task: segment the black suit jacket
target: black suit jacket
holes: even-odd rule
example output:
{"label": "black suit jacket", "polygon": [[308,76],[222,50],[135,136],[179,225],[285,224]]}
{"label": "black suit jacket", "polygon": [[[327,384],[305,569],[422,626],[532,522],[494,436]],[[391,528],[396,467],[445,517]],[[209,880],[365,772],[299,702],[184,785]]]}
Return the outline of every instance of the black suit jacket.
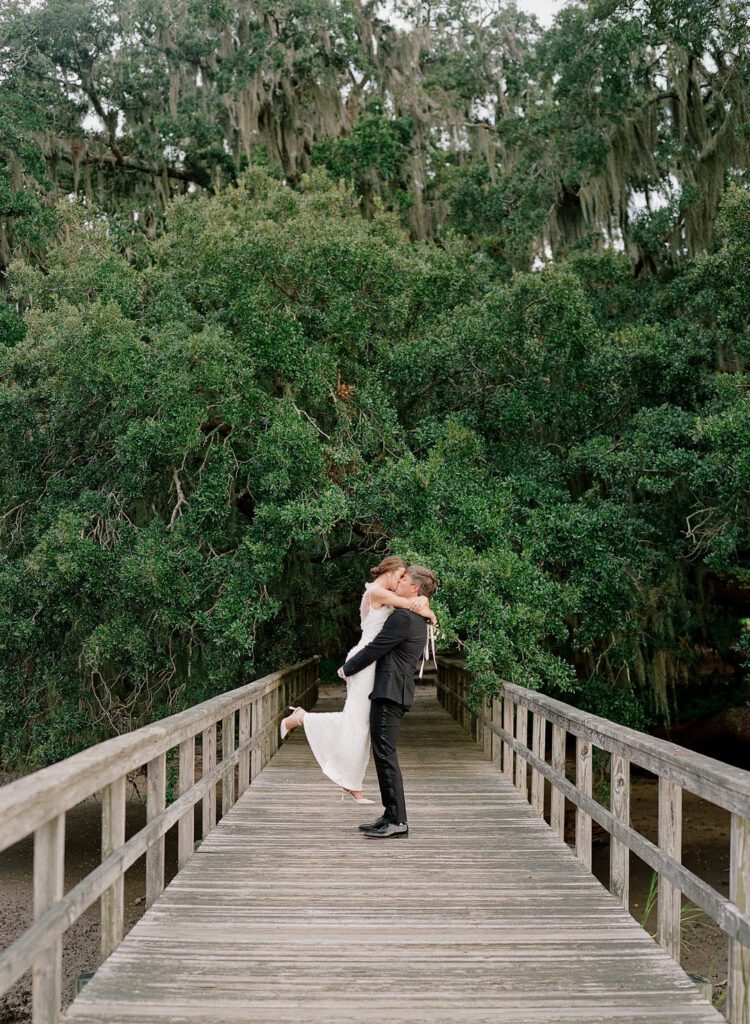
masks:
{"label": "black suit jacket", "polygon": [[373,689],[370,700],[389,699],[409,709],[414,701],[414,675],[417,664],[424,651],[427,635],[427,620],[422,616],[404,609],[396,609],[386,620],[380,633],[368,644],[349,659],[343,667],[344,675],[350,677],[361,671],[373,662],[377,662]]}

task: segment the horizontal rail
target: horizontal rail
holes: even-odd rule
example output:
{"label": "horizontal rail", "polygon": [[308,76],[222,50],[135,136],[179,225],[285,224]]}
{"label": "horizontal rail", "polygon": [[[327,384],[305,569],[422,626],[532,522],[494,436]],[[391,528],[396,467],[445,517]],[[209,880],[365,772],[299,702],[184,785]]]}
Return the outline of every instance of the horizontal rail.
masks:
{"label": "horizontal rail", "polygon": [[[568,732],[585,738],[595,746],[610,753],[621,754],[631,762],[659,776],[677,783],[684,789],[728,811],[746,816],[750,811],[750,772],[726,764],[718,760],[574,708],[558,700],[514,684],[504,683],[502,693],[516,704],[543,715],[546,720],[561,726]],[[457,660],[444,658],[442,662],[466,672],[464,665]]]}
{"label": "horizontal rail", "polygon": [[103,742],[50,766],[0,788],[0,852],[22,839],[56,816],[67,811],[123,775],[135,770],[238,709],[241,705],[264,696],[275,688],[280,680],[315,660],[308,659],[152,724]]}

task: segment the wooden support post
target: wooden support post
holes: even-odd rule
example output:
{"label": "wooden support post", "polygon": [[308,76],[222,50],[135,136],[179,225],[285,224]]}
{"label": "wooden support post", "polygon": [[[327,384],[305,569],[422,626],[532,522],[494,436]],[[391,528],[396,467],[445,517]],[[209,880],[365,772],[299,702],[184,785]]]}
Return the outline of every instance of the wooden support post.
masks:
{"label": "wooden support post", "polygon": [[[501,771],[502,765],[502,740],[494,732],[490,732],[491,740],[491,753],[492,759],[497,768]],[[502,724],[502,701],[498,698],[493,698],[491,706],[491,720],[493,724],[499,728]]]}
{"label": "wooden support post", "polygon": [[[560,776],[565,777],[565,760],[566,732],[563,726],[553,723],[552,734],[551,766]],[[565,799],[563,793],[552,784],[551,793],[550,827],[557,832],[560,838],[564,840],[564,825]]]}
{"label": "wooden support post", "polygon": [[[178,795],[182,796],[192,788],[195,782],[195,737],[191,737],[179,744],[179,768]],[[194,807],[190,807],[181,817],[178,824],[178,871],[182,869],[193,854],[194,846]]]}
{"label": "wooden support post", "polygon": [[[513,736],[513,719],[514,705],[509,697],[503,696],[503,727],[505,732],[510,735]],[[504,742],[503,747],[503,774],[511,781],[513,781],[514,756],[514,752],[508,743]]]}
{"label": "wooden support post", "polygon": [[[222,760],[226,761],[235,750],[235,716],[234,713],[222,719]],[[235,803],[235,770],[233,766],[222,774],[222,815],[226,814]]]}
{"label": "wooden support post", "polygon": [[[682,838],[682,789],[678,784],[659,776],[658,839],[660,848],[677,862],[681,862]],[[658,885],[657,939],[660,945],[679,963],[680,957],[681,895],[679,889],[660,874]]]}
{"label": "wooden support post", "polygon": [[[60,814],[36,830],[34,838],[33,891],[33,912],[35,921],[63,897],[64,881],[65,815]],[[34,960],[32,968],[32,1024],[57,1024],[61,1010],[62,984],[62,939],[56,939]]]}
{"label": "wooden support post", "polygon": [[[534,712],[532,720],[532,750],[536,757],[543,761],[545,757],[546,721],[540,713]],[[541,817],[544,812],[544,776],[538,771],[532,768],[531,779],[531,804]]]}
{"label": "wooden support post", "polygon": [[[248,787],[250,782],[250,752],[246,751],[240,754],[238,776],[238,796],[242,795]],[[239,710],[239,738],[240,746],[251,738],[251,712],[249,704],[243,704]]]}
{"label": "wooden support post", "polygon": [[[611,810],[615,820],[630,825],[630,762],[623,755],[612,753],[611,758],[610,780],[611,802]],[[610,890],[624,908],[629,910],[629,849],[612,836],[610,843]]]}
{"label": "wooden support post", "polygon": [[[740,911],[747,914],[750,910],[750,819],[733,814],[731,822],[730,873],[730,898]],[[729,1024],[750,1024],[750,950],[735,940],[730,940],[729,950],[728,997],[727,1006]]]}
{"label": "wooden support post", "polygon": [[[217,754],[216,749],[216,725],[215,723],[202,731],[202,775],[206,776],[216,765]],[[202,835],[204,839],[215,826],[217,818],[216,799],[216,787],[212,785],[202,799]]]}
{"label": "wooden support post", "polygon": [[[583,795],[592,796],[592,747],[590,741],[578,735],[576,739],[576,787]],[[592,821],[590,815],[578,807],[576,813],[576,855],[590,872],[592,865]]]}
{"label": "wooden support post", "polygon": [[[147,822],[152,820],[166,808],[166,753],[162,753],[148,762],[147,773]],[[164,889],[164,875],[165,860],[164,855],[165,841],[163,835],[153,841],[146,851],[146,908],[150,907]]]}
{"label": "wooden support post", "polygon": [[[252,735],[255,739],[259,736],[263,726],[262,715],[262,703],[261,699],[257,698],[252,703]],[[262,752],[259,742],[252,751],[251,762],[251,781],[255,779],[259,774],[262,768]]]}
{"label": "wooden support post", "polygon": [[[101,857],[102,862],[125,843],[126,808],[126,776],[122,776],[106,786],[103,792],[102,813]],[[124,876],[122,873],[117,879],[101,896],[101,954],[103,959],[107,958],[119,944],[123,937],[124,921]]]}
{"label": "wooden support post", "polygon": [[[521,755],[516,754],[515,779],[515,785],[523,797],[528,800],[528,765],[525,759]],[[528,729],[528,712],[526,706],[518,705],[516,708],[516,729],[515,736],[519,744],[523,747],[528,747],[527,735]]]}

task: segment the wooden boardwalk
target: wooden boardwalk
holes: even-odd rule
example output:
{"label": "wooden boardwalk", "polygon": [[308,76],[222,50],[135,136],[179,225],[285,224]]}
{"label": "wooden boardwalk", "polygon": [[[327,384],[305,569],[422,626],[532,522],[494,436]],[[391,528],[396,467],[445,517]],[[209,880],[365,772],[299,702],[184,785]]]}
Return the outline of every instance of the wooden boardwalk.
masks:
{"label": "wooden boardwalk", "polygon": [[[407,840],[367,841],[355,828],[381,811],[338,800],[337,791],[321,774],[300,731],[295,732],[68,1009],[65,1021],[110,1024],[269,1022],[465,1022],[718,1024],[722,1020],[680,969],[591,876],[427,691],[404,721],[401,751],[412,835]],[[377,795],[372,765],[368,774],[369,794]]]}

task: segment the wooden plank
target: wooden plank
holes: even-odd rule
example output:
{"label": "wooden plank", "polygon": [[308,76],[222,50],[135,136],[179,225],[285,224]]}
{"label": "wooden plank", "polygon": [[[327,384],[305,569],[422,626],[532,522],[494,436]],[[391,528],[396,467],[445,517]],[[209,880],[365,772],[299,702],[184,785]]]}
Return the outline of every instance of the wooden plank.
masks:
{"label": "wooden plank", "polygon": [[[545,760],[546,721],[540,713],[534,713],[532,727],[532,751],[539,760]],[[532,767],[531,780],[531,805],[541,817],[544,812],[544,792],[545,780],[543,775],[537,770]]]}
{"label": "wooden plank", "polygon": [[[166,803],[166,754],[164,753],[149,761],[147,772],[147,821],[151,821],[164,811]],[[163,890],[165,877],[164,837],[159,835],[149,847],[146,853],[146,906],[150,907]]]}
{"label": "wooden plank", "polygon": [[[101,859],[102,863],[125,842],[126,810],[126,788],[127,778],[123,776],[106,787],[103,794],[102,813]],[[101,955],[105,960],[122,940],[124,922],[124,876],[120,875],[104,893],[101,898]]]}
{"label": "wooden plank", "polygon": [[[552,733],[551,768],[558,777],[565,778],[565,757],[566,735],[564,728],[557,724],[553,724]],[[564,826],[565,798],[560,788],[552,779],[550,822],[550,826],[558,835],[560,839],[564,839]]]}
{"label": "wooden plank", "polygon": [[[33,883],[33,918],[38,919],[62,897],[64,884],[65,815],[60,815],[35,831],[34,842]],[[32,967],[32,1024],[57,1024],[60,1014],[62,987],[62,941],[58,938],[50,943],[34,961]]]}
{"label": "wooden plank", "polygon": [[[235,716],[233,712],[232,714],[222,719],[222,760],[227,762],[235,748]],[[235,801],[235,770],[233,766],[222,776],[222,815],[227,813]]]}
{"label": "wooden plank", "polygon": [[[389,1020],[397,1024],[606,1024],[720,1024],[722,1019],[669,958],[583,867],[430,695],[420,688],[414,710],[404,718],[399,748],[410,814],[409,842],[374,842],[361,838],[356,825],[367,816],[352,802],[342,803],[312,757],[301,729],[295,732],[79,996],[66,1015],[68,1024],[293,1024],[379,1024],[383,1018],[383,977],[388,979]],[[367,793],[376,792],[372,767],[364,783]],[[330,700],[318,709],[335,710]]]}
{"label": "wooden plank", "polygon": [[[611,809],[615,819],[629,826],[630,822],[630,763],[620,755],[614,753],[611,758],[610,775]],[[629,850],[626,846],[613,837],[610,846],[610,891],[625,909],[629,909]]]}
{"label": "wooden plank", "polygon": [[[179,771],[178,792],[179,796],[188,793],[195,783],[195,737],[191,737],[179,744]],[[178,870],[182,869],[187,863],[193,853],[194,845],[194,808],[192,807],[179,819],[178,830]]]}
{"label": "wooden plank", "polygon": [[[515,723],[516,727],[515,737],[521,747],[527,748],[528,713],[527,709],[516,706],[516,719]],[[527,762],[521,757],[516,758],[515,775],[515,783],[516,787],[524,798],[528,800],[528,779]]]}
{"label": "wooden plank", "polygon": [[68,810],[122,776],[140,767],[238,708],[243,704],[277,687],[281,679],[304,666],[315,666],[320,659],[316,657],[288,667],[138,730],[114,738],[0,788],[0,851],[31,834],[43,823]]}
{"label": "wooden plank", "polygon": [[[576,740],[576,787],[585,796],[590,797],[592,793],[592,751],[591,744],[585,738],[578,736]],[[576,814],[576,855],[590,872],[592,865],[592,827],[591,818],[582,807],[577,807]]]}
{"label": "wooden plank", "polygon": [[[217,752],[216,747],[217,729],[215,723],[202,731],[202,775],[207,775],[217,766]],[[202,799],[202,835],[204,839],[217,824],[216,787],[212,785]]]}
{"label": "wooden plank", "polygon": [[[258,699],[251,702],[251,707],[252,727],[253,735],[257,734],[260,735],[264,725],[262,700]],[[263,753],[262,746],[260,745],[253,752],[251,758],[251,770],[250,774],[251,782],[260,774],[263,766]]]}
{"label": "wooden plank", "polygon": [[[730,859],[730,899],[744,912],[750,912],[750,818],[733,815],[731,826]],[[737,941],[731,939],[729,949],[728,994],[727,1011],[730,1024],[750,1024],[750,949]]]}
{"label": "wooden plank", "polygon": [[[658,828],[659,848],[671,859],[677,862],[681,861],[682,840],[682,791],[680,787],[667,779],[659,778],[659,814]],[[658,887],[657,930],[657,939],[664,949],[678,962],[680,958],[681,890],[671,882],[665,873],[660,873]]]}

